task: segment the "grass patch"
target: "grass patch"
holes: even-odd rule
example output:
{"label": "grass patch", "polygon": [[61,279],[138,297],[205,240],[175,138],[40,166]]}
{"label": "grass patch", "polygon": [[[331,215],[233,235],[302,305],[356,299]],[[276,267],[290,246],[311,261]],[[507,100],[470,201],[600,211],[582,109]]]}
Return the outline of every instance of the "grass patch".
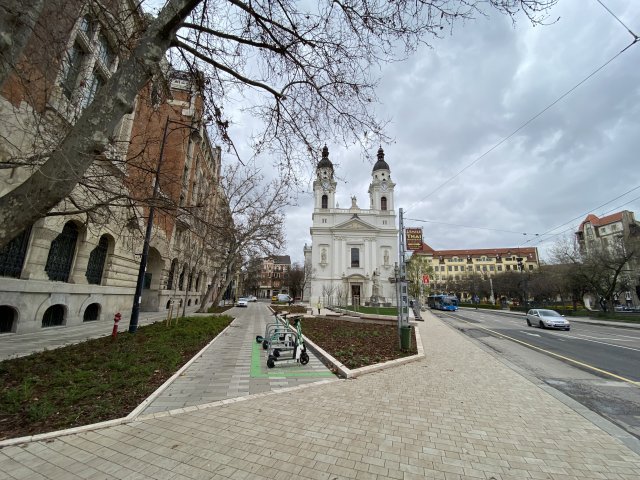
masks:
{"label": "grass patch", "polygon": [[0,439],[12,438],[84,425],[126,416],[228,325],[233,319],[227,316],[213,317],[186,317],[168,327],[162,322],[140,327],[136,334],[120,333],[115,342],[109,337],[90,340],[82,343],[0,362]]}
{"label": "grass patch", "polygon": [[208,308],[207,313],[220,314],[225,312],[231,308],[233,308],[233,305],[226,305],[224,306],[212,306]]}
{"label": "grass patch", "polygon": [[306,314],[307,310],[307,307],[300,305],[285,306],[272,304],[271,307],[273,310],[279,313],[284,312],[288,312],[291,314]]}

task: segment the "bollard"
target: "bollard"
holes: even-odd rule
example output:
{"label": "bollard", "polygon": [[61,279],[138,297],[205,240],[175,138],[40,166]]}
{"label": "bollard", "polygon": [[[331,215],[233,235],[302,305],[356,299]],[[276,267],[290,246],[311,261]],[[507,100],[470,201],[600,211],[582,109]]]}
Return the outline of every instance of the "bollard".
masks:
{"label": "bollard", "polygon": [[112,338],[115,339],[116,339],[118,331],[118,324],[121,318],[121,314],[118,312],[117,312],[114,317],[114,324],[112,334]]}

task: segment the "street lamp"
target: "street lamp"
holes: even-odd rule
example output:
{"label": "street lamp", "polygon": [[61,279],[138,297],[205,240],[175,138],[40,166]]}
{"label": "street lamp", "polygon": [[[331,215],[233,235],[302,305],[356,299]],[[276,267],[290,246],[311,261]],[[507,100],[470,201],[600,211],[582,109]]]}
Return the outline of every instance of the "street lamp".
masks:
{"label": "street lamp", "polygon": [[168,135],[168,128],[170,123],[174,123],[192,129],[190,140],[197,141],[202,140],[197,128],[192,124],[188,124],[171,119],[167,116],[164,128],[162,141],[157,165],[155,175],[155,182],[151,201],[149,207],[149,214],[146,227],[146,231],[140,263],[131,315],[128,329],[129,333],[134,333],[137,331],[141,298],[144,284],[144,280],[147,264],[155,210],[155,205],[159,192],[160,176],[164,153],[165,146]]}

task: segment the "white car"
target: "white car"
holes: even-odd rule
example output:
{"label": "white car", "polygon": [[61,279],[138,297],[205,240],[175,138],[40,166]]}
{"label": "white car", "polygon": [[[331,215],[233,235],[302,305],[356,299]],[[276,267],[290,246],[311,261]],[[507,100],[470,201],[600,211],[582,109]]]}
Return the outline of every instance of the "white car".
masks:
{"label": "white car", "polygon": [[555,328],[570,331],[570,322],[564,318],[565,317],[553,310],[545,309],[530,309],[526,315],[526,321],[528,326],[538,326],[541,328]]}
{"label": "white car", "polygon": [[243,297],[242,297],[237,300],[236,305],[238,307],[248,307],[248,299]]}
{"label": "white car", "polygon": [[252,295],[251,295],[247,297],[247,301],[250,302],[255,302],[257,301],[257,297]]}

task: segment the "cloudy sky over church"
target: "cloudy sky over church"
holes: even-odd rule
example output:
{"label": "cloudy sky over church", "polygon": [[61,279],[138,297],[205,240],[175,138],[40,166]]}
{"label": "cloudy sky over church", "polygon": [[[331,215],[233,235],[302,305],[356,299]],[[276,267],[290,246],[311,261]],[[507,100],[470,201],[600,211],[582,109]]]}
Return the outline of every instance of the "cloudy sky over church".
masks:
{"label": "cloudy sky over church", "polygon": [[[456,26],[453,34],[433,43],[433,49],[423,48],[403,64],[389,65],[383,72],[379,91],[381,115],[392,118],[389,132],[396,142],[383,146],[396,188],[396,206],[405,208],[407,226],[423,227],[425,241],[436,249],[452,249],[537,246],[543,259],[558,235],[572,233],[588,213],[600,215],[626,208],[640,214],[640,41],[588,78],[634,40],[628,31],[595,0],[561,0],[549,15],[554,24],[534,28],[523,18],[514,27],[509,19],[497,14]],[[371,168],[375,162],[377,147],[371,150],[369,163],[364,162],[358,149],[346,150],[326,140],[338,179],[337,198],[340,207],[349,207],[355,194],[361,207],[367,208]],[[288,251],[294,261],[301,261],[304,241],[310,242],[309,230],[313,206],[312,184],[299,199],[299,206],[287,210]],[[632,30],[640,34],[640,2],[605,0],[604,4]]]}

